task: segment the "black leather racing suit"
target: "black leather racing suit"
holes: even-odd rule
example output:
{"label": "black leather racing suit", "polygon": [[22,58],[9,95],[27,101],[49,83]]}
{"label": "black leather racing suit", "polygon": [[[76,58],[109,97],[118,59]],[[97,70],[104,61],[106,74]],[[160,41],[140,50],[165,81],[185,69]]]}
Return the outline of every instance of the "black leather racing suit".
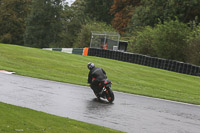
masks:
{"label": "black leather racing suit", "polygon": [[91,87],[95,94],[99,93],[101,91],[101,87],[99,86],[99,82],[100,83],[106,79],[107,79],[106,73],[102,68],[98,67],[95,67],[91,70],[90,71],[88,77],[88,83],[90,83]]}

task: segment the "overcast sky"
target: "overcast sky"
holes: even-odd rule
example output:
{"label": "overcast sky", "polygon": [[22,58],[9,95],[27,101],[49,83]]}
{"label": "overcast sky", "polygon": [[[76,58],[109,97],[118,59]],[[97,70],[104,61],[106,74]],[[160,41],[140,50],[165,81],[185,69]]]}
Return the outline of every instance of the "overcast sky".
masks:
{"label": "overcast sky", "polygon": [[70,5],[76,0],[64,0],[70,4],[68,5]]}

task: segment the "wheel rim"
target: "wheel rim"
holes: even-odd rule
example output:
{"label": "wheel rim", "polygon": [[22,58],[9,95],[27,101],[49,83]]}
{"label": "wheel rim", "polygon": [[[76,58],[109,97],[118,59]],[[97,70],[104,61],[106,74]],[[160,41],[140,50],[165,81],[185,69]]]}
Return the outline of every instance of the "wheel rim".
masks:
{"label": "wheel rim", "polygon": [[107,100],[110,101],[111,101],[111,97],[107,97]]}

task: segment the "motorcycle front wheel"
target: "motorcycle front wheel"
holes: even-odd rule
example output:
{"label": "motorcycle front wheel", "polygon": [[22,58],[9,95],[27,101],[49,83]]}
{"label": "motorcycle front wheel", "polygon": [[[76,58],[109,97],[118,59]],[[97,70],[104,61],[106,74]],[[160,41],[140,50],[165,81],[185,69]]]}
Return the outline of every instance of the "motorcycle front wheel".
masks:
{"label": "motorcycle front wheel", "polygon": [[114,100],[114,94],[111,88],[108,88],[106,91],[106,98],[111,104]]}

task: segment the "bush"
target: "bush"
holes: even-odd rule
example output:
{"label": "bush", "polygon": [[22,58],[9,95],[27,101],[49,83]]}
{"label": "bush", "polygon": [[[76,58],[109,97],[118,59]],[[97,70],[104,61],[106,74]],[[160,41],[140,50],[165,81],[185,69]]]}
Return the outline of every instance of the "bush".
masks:
{"label": "bush", "polygon": [[186,61],[193,64],[200,65],[200,26],[198,26],[188,35],[187,40],[188,46],[187,50]]}
{"label": "bush", "polygon": [[80,33],[79,33],[74,45],[74,47],[78,47],[81,48],[85,47],[89,47],[91,38],[91,31],[95,31],[110,32],[116,32],[114,28],[109,25],[105,24],[107,23],[101,22],[92,22],[87,24],[82,26]]}
{"label": "bush", "polygon": [[161,58],[170,59],[174,60],[185,61],[186,55],[185,53],[187,48],[187,44],[186,39],[190,32],[190,28],[185,24],[176,20],[170,20],[162,24],[161,22],[158,24],[153,28],[148,26],[146,27],[141,31],[137,33],[137,35],[135,43],[135,47],[134,52],[136,52],[147,55],[160,57]]}
{"label": "bush", "polygon": [[187,45],[186,38],[189,34],[190,32],[190,28],[185,24],[176,20],[175,21],[171,20],[167,22],[165,22],[162,24],[160,23],[156,25],[154,33],[153,46],[155,50],[158,57],[175,60],[184,61],[185,61],[185,56],[186,58],[185,52],[187,48]]}
{"label": "bush", "polygon": [[154,33],[154,29],[152,27],[148,26],[144,28],[145,29],[141,31],[136,33],[136,37],[132,39],[132,41],[130,42],[135,42],[135,45],[131,43],[130,46],[129,44],[129,48],[132,47],[132,51],[136,53],[144,54],[145,55],[156,56],[155,51],[154,52],[153,45],[152,47],[154,36],[153,38]]}

